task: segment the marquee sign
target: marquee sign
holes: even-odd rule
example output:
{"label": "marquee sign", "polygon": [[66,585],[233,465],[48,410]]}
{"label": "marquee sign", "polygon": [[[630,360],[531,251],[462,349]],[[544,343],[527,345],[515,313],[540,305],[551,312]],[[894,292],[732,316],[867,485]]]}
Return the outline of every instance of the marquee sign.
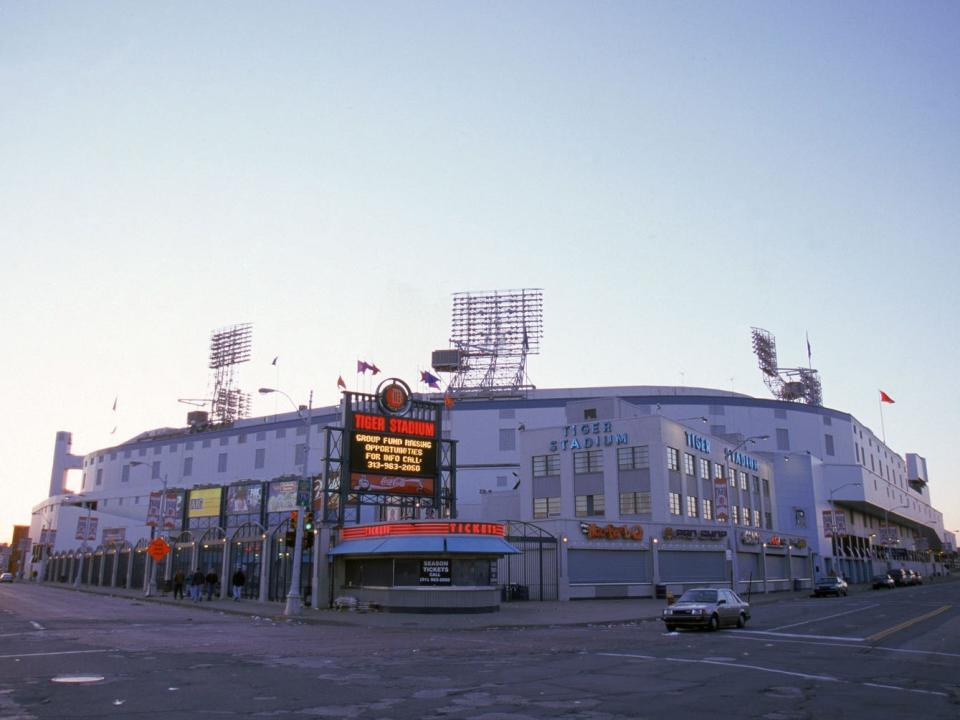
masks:
{"label": "marquee sign", "polygon": [[505,526],[500,523],[445,521],[433,521],[431,522],[409,522],[385,523],[373,525],[345,527],[340,531],[341,539],[347,540],[382,537],[436,535],[463,535],[505,537]]}
{"label": "marquee sign", "polygon": [[727,530],[705,529],[679,528],[665,527],[662,532],[663,541],[678,540],[695,541],[717,541],[726,538],[727,534]]}

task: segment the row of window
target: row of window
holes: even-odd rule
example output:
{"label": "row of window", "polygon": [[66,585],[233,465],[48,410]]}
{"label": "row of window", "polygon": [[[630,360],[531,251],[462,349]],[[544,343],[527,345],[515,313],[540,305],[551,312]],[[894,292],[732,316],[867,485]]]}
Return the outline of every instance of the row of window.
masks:
{"label": "row of window", "polygon": [[[191,456],[183,458],[180,478],[192,477],[194,458]],[[266,448],[256,448],[254,458],[254,469],[264,469],[266,460]],[[131,474],[138,467],[135,463],[124,464],[121,470],[121,482],[130,482]],[[303,465],[305,452],[305,444],[297,444],[294,449],[294,465]],[[228,469],[228,453],[219,453],[217,460],[217,473],[225,473]],[[150,462],[150,479],[161,479],[161,460]],[[95,476],[95,486],[101,486],[103,479],[103,468],[97,468]],[[85,490],[87,486],[87,478],[84,474],[83,485]]]}
{"label": "row of window", "polygon": [[[167,445],[157,445],[152,448],[152,455],[160,455],[166,446],[168,453],[193,450],[197,441],[183,441],[183,447],[177,442]],[[115,450],[107,454],[102,453],[95,458],[84,458],[84,467],[98,463],[103,463],[108,456],[111,461],[117,459],[121,451]],[[219,446],[229,446],[231,437],[236,437],[236,444],[247,444],[249,434],[241,433],[235,436],[225,436],[218,439]],[[282,439],[286,437],[287,428],[281,428],[273,431],[276,439]],[[213,441],[212,437],[199,441],[202,448],[211,448]],[[267,431],[256,432],[256,442],[266,441]],[[138,457],[146,457],[148,449],[144,446],[135,450]],[[134,449],[129,448],[122,451],[123,458],[127,459],[133,457]],[[304,436],[307,428],[299,425],[295,430],[297,436]]]}

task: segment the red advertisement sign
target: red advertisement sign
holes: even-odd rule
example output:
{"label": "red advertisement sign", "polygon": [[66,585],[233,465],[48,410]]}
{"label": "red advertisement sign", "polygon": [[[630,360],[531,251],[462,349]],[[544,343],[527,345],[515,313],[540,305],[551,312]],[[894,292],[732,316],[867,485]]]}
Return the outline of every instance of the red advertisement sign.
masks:
{"label": "red advertisement sign", "polygon": [[386,475],[380,475],[364,473],[351,473],[351,490],[361,492],[422,495],[432,495],[434,491],[434,479],[430,477],[405,477]]}

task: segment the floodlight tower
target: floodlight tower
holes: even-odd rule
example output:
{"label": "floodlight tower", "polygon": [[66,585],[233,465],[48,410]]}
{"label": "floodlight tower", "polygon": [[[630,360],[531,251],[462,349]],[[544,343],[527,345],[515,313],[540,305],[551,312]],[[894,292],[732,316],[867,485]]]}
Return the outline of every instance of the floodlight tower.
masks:
{"label": "floodlight tower", "polygon": [[757,357],[759,366],[763,374],[763,381],[777,399],[788,401],[801,401],[813,405],[822,405],[822,386],[817,370],[810,368],[778,368],[775,338],[770,332],[755,327],[751,329],[753,350]]}
{"label": "floodlight tower", "polygon": [[449,382],[450,393],[461,395],[509,394],[532,388],[526,370],[527,355],[538,354],[543,332],[542,305],[542,289],[529,289],[454,293],[451,344],[455,349],[434,351],[432,365],[437,371],[455,373]]}
{"label": "floodlight tower", "polygon": [[209,368],[214,371],[213,388],[211,403],[211,419],[214,423],[225,424],[247,416],[250,408],[249,395],[234,387],[235,369],[237,365],[249,361],[252,341],[252,324],[246,323],[223,328],[212,333]]}

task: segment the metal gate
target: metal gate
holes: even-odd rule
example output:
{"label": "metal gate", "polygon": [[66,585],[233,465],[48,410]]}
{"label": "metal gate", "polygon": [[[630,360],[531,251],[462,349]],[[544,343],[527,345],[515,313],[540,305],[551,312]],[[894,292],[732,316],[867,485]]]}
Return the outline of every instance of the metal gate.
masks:
{"label": "metal gate", "polygon": [[538,526],[520,521],[508,521],[505,540],[522,552],[518,555],[512,555],[501,558],[497,563],[497,579],[501,592],[501,599],[505,601],[534,600],[557,600],[559,596],[559,563],[558,542],[556,538]]}
{"label": "metal gate", "polygon": [[238,569],[242,568],[245,576],[245,581],[241,594],[242,598],[259,600],[260,580],[262,568],[263,528],[257,523],[248,523],[237,529],[231,540],[231,548],[229,577],[225,579],[232,584],[232,577]]}
{"label": "metal gate", "polygon": [[[288,518],[279,524],[272,533],[270,570],[268,596],[271,601],[285,601],[289,593],[291,580],[294,550],[294,546],[286,542],[287,532],[295,529]],[[304,531],[300,573],[301,599],[305,605],[309,604],[312,590],[312,566],[314,533]]]}

